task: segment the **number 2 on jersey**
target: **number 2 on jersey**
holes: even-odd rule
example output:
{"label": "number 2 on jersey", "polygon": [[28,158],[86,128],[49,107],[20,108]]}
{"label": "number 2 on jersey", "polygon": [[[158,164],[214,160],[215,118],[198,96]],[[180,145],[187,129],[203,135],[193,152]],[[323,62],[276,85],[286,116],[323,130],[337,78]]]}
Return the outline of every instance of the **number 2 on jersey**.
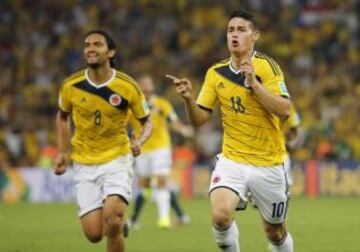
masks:
{"label": "number 2 on jersey", "polygon": [[101,123],[101,111],[97,109],[96,111],[95,109],[94,116],[94,124],[96,125],[100,125]]}

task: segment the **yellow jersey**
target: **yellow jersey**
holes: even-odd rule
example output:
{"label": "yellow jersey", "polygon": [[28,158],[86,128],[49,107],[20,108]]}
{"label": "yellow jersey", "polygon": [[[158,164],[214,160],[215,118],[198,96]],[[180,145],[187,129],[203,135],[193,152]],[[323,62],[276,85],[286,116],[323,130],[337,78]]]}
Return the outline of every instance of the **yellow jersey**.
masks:
{"label": "yellow jersey", "polygon": [[112,69],[113,73],[110,79],[105,84],[97,85],[89,79],[87,70],[83,69],[75,73],[65,80],[60,90],[59,99],[59,106],[62,111],[72,114],[72,118],[74,125],[74,133],[71,142],[72,148],[71,153],[71,157],[74,161],[85,164],[94,164],[107,162],[112,160],[118,156],[130,153],[130,143],[126,132],[127,114],[129,109],[138,118],[146,118],[149,114],[149,110],[144,95],[134,79],[119,71]]}
{"label": "yellow jersey", "polygon": [[[271,166],[283,163],[283,159],[285,151],[285,146],[284,137],[280,128],[280,118],[274,114],[268,112],[260,102],[252,90],[245,85],[245,76],[231,67],[231,60],[227,59],[210,67],[207,72],[204,82],[197,100],[198,106],[206,110],[212,111],[216,104],[219,103],[222,116],[223,132],[223,137],[222,154],[226,157],[237,162],[247,164],[259,166]],[[282,71],[276,62],[271,58],[265,55],[255,51],[251,59],[257,79],[271,93],[289,98],[289,94],[286,88]]]}
{"label": "yellow jersey", "polygon": [[[165,99],[159,96],[153,95],[148,103],[150,110],[150,118],[152,122],[153,126],[153,130],[151,135],[142,147],[142,153],[146,153],[160,148],[171,148],[171,141],[168,123],[178,119],[177,115],[172,105]],[[129,117],[129,121],[136,136],[140,134],[141,129],[141,125],[139,121],[130,112]]]}

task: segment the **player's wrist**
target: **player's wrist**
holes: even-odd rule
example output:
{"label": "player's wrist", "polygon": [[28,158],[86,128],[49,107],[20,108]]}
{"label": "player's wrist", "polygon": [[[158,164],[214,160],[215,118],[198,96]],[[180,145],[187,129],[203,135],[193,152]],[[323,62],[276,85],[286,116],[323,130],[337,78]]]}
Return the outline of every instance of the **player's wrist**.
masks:
{"label": "player's wrist", "polygon": [[196,103],[195,99],[193,95],[192,95],[188,97],[184,97],[185,102],[189,105],[194,106],[192,105],[196,105]]}
{"label": "player's wrist", "polygon": [[256,80],[251,83],[249,83],[249,87],[253,89],[254,91],[258,89],[259,89],[261,84]]}

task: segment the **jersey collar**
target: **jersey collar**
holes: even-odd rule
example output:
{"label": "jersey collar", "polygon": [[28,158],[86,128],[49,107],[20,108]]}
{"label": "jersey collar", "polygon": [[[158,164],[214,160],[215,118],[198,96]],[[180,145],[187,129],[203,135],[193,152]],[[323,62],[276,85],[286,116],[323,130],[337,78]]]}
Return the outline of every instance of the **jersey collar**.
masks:
{"label": "jersey collar", "polygon": [[[242,71],[240,70],[236,70],[236,69],[232,67],[232,57],[230,60],[229,67],[232,72],[237,75]],[[254,50],[252,54],[251,59],[251,61],[256,53],[256,50]]]}
{"label": "jersey collar", "polygon": [[85,70],[85,75],[86,79],[90,85],[98,89],[106,86],[115,78],[116,72],[114,69],[110,69],[112,70],[112,76],[105,82],[99,85],[95,83],[92,81],[91,80],[88,75],[88,69]]}

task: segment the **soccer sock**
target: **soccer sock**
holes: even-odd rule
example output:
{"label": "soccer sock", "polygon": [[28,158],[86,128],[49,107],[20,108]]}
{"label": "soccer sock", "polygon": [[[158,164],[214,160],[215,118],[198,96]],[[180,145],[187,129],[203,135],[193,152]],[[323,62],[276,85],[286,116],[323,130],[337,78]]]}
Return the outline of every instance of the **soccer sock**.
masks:
{"label": "soccer sock", "polygon": [[271,241],[270,240],[272,252],[293,252],[293,240],[291,235],[288,231],[284,236],[282,240],[280,242],[276,243],[275,243]]}
{"label": "soccer sock", "polygon": [[228,227],[225,229],[220,229],[214,226],[212,227],[214,237],[216,242],[218,246],[221,250],[223,252],[240,252],[239,235],[239,231],[235,221],[233,220],[232,224]]}
{"label": "soccer sock", "polygon": [[170,192],[170,203],[172,208],[173,208],[175,212],[177,217],[180,218],[184,215],[184,214],[179,204],[177,196],[175,192],[171,191]]}
{"label": "soccer sock", "polygon": [[144,196],[143,193],[143,189],[139,189],[139,190],[136,195],[135,200],[134,209],[133,213],[131,217],[131,220],[133,223],[136,222],[139,216],[145,202],[146,201]]}
{"label": "soccer sock", "polygon": [[158,209],[158,213],[159,219],[166,219],[170,218],[170,193],[168,189],[164,188],[156,188],[154,191],[154,199],[156,203]]}

